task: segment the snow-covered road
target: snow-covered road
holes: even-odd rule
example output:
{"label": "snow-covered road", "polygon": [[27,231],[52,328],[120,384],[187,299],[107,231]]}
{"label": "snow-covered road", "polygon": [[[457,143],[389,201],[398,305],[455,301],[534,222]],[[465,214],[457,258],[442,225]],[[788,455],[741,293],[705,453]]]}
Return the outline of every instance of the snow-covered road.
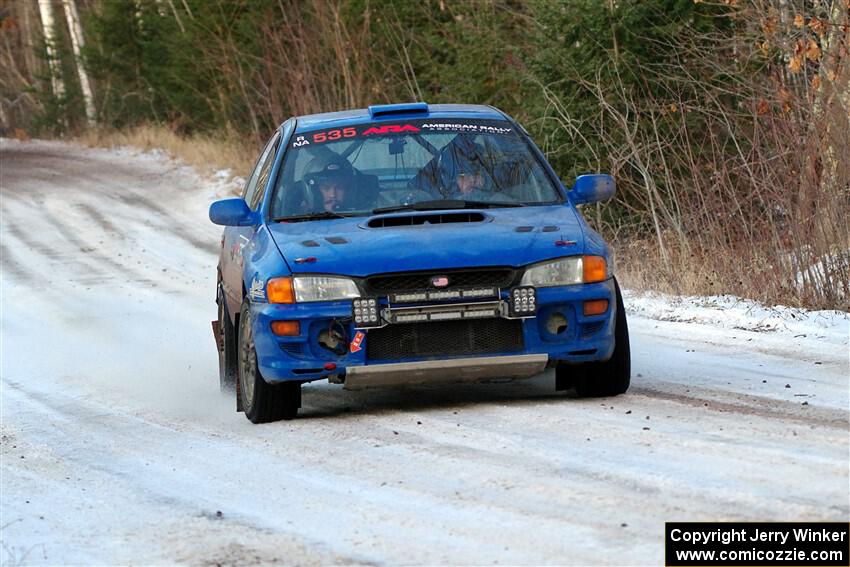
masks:
{"label": "snow-covered road", "polygon": [[[663,321],[632,314],[633,387],[626,396],[582,401],[555,392],[551,372],[521,383],[430,387],[349,392],[323,382],[306,386],[300,419],[255,427],[234,410],[234,401],[218,392],[217,360],[209,324],[214,315],[215,254],[221,231],[206,220],[207,205],[228,189],[160,156],[123,151],[92,150],[61,143],[0,141],[2,289],[2,506],[0,559],[4,563],[135,563],[606,564],[663,564],[663,522],[681,520],[848,520],[850,471],[848,431],[848,321],[839,317],[799,313],[805,324],[763,333],[751,310],[726,306],[739,318],[724,326],[723,310],[713,309],[721,325]],[[627,307],[645,314],[661,312],[658,301],[627,297]]]}

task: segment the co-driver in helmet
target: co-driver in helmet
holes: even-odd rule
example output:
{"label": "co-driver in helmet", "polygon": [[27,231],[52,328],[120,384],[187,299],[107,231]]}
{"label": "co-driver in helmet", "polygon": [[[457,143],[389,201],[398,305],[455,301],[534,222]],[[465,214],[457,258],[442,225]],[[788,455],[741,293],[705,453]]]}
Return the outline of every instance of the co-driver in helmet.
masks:
{"label": "co-driver in helmet", "polygon": [[439,162],[439,167],[441,171],[442,185],[451,197],[464,199],[479,198],[482,192],[492,192],[492,183],[484,165],[484,151],[483,147],[461,135],[443,149]]}

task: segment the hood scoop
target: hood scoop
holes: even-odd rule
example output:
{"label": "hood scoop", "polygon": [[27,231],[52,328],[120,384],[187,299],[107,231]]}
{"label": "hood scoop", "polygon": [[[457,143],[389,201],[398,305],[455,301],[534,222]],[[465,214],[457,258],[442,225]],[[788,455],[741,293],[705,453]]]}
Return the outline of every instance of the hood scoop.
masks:
{"label": "hood scoop", "polygon": [[476,223],[485,221],[485,216],[479,212],[452,212],[450,213],[442,213],[407,215],[398,215],[378,217],[369,220],[367,224],[368,228],[382,228],[423,225],[455,223]]}

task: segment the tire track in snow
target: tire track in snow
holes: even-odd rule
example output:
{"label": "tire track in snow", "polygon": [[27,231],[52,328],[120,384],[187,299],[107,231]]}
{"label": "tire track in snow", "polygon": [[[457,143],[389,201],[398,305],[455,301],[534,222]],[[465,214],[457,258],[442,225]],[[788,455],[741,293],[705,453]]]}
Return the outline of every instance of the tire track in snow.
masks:
{"label": "tire track in snow", "polygon": [[[94,264],[79,259],[76,255],[76,251],[65,250],[57,246],[53,246],[34,237],[25,230],[10,221],[5,228],[8,233],[24,248],[41,256],[57,266],[70,268],[82,277],[95,278],[105,276],[105,272]],[[22,269],[26,270],[36,277],[36,262],[28,262],[22,265]],[[15,242],[11,248],[16,249]]]}
{"label": "tire track in snow", "polygon": [[[63,239],[56,239],[55,254],[62,258],[81,258],[80,253],[84,254],[83,273],[87,276],[83,283],[92,284],[127,281],[150,288],[157,288],[173,292],[181,287],[172,280],[158,280],[150,277],[150,270],[145,270],[140,266],[141,260],[130,254],[136,247],[122,235],[116,240],[114,235],[107,232],[91,234],[90,227],[81,226],[82,220],[70,212],[72,208],[83,211],[83,218],[92,218],[87,209],[93,208],[85,203],[75,203],[75,207],[69,208],[67,203],[55,200],[49,200],[39,213],[49,226],[61,235]],[[30,243],[43,253],[52,250],[46,245],[30,238]],[[50,209],[58,207],[70,211],[61,216]],[[79,200],[80,196],[75,196],[74,200]],[[119,231],[113,224],[112,229]],[[123,252],[111,252],[116,249]],[[135,258],[136,264],[132,263]]]}
{"label": "tire track in snow", "polygon": [[[172,222],[162,225],[168,232],[194,248],[207,253],[214,254],[218,253],[218,248],[215,242],[211,242],[189,233],[176,222]],[[131,195],[121,195],[117,197],[125,204],[132,206],[140,206],[151,212],[155,213],[153,219],[162,220],[169,218],[172,214],[167,209],[145,197],[138,194]]]}
{"label": "tire track in snow", "polygon": [[[44,416],[39,424],[29,427],[24,435],[19,431],[17,444],[23,444],[35,432],[41,443],[47,442],[47,448],[55,461],[65,469],[74,471],[75,476],[101,478],[101,494],[92,496],[99,503],[116,492],[132,495],[137,508],[126,512],[144,517],[153,508],[175,519],[208,518],[227,525],[227,529],[264,538],[271,536],[297,546],[304,555],[314,557],[317,564],[339,563],[350,564],[376,564],[368,556],[339,554],[318,540],[312,541],[293,530],[284,530],[261,514],[252,513],[249,505],[243,509],[232,505],[231,479],[218,474],[213,483],[217,489],[201,496],[191,488],[210,480],[201,478],[182,478],[180,470],[186,463],[202,459],[206,461],[198,470],[215,470],[217,462],[209,457],[195,454],[191,448],[203,442],[196,437],[150,421],[142,417],[105,410],[97,404],[78,398],[39,392],[12,381],[6,381],[4,386],[10,388],[16,406],[30,407]],[[136,536],[156,551],[158,542],[152,539],[150,533],[139,529]],[[217,557],[214,544],[204,545],[211,561]],[[182,437],[182,448],[169,443],[176,434]],[[227,510],[226,519],[219,519],[215,511],[221,507]],[[162,452],[151,451],[149,447],[158,445],[164,439]],[[228,452],[227,442],[222,442],[219,458]],[[29,479],[36,485],[43,480],[33,473]],[[159,481],[151,472],[166,479],[172,474],[172,482]],[[183,539],[199,536],[183,531]],[[71,485],[54,477],[53,482]],[[142,466],[147,474],[138,475]],[[261,562],[273,559],[263,556]],[[149,559],[154,564],[163,560]],[[191,562],[199,562],[196,555]],[[16,470],[8,472],[22,474]]]}
{"label": "tire track in snow", "polygon": [[90,217],[103,231],[108,239],[114,239],[123,240],[126,238],[123,230],[118,227],[114,224],[104,215],[98,210],[88,203],[76,203],[75,207]]}
{"label": "tire track in snow", "polygon": [[[847,430],[849,424],[846,412],[815,406],[802,406],[800,402],[796,403],[757,396],[706,389],[692,386],[688,387],[692,395],[674,393],[648,387],[635,386],[630,389],[630,393],[654,399],[664,400],[691,407],[704,408],[708,411],[754,416],[786,422],[843,430]],[[722,401],[723,396],[734,396],[737,401]],[[702,396],[695,394],[701,392]]]}
{"label": "tire track in snow", "polygon": [[0,242],[0,258],[2,258],[2,266],[3,276],[11,275],[12,278],[19,280],[22,284],[29,285],[37,281],[33,274],[26,270],[25,265],[12,252],[3,242]]}
{"label": "tire track in snow", "polygon": [[[498,525],[510,531],[520,521],[534,518],[540,529],[553,535],[571,527],[571,522],[554,508],[548,513],[537,514],[514,507],[504,500],[477,497],[466,501],[464,507],[456,507],[456,497],[433,490],[431,485],[419,486],[415,482],[421,471],[415,470],[404,485],[373,493],[375,481],[369,478],[359,478],[353,470],[314,472],[315,461],[308,456],[281,469],[272,486],[288,487],[295,495],[266,488],[260,492],[265,503],[258,508],[257,494],[234,494],[228,487],[241,470],[240,463],[226,461],[226,455],[244,448],[242,442],[225,438],[213,441],[149,421],[143,417],[105,411],[81,399],[42,393],[24,387],[19,383],[9,383],[10,387],[58,420],[43,426],[38,438],[51,441],[52,450],[76,466],[102,473],[119,485],[141,495],[153,505],[166,507],[178,515],[207,513],[216,508],[224,508],[227,518],[236,518],[235,523],[257,530],[287,531],[278,516],[266,513],[280,506],[295,505],[305,517],[300,519],[302,533],[299,537],[314,549],[325,550],[343,563],[382,564],[378,557],[353,553],[353,549],[338,549],[336,544],[322,542],[323,533],[362,532],[364,539],[379,542],[379,534],[368,535],[368,524],[360,524],[360,516],[382,518],[392,509],[392,513],[415,522],[422,541],[408,542],[408,546],[428,549],[447,536],[439,530],[430,530],[430,523],[414,520],[420,512],[439,511],[439,516],[462,517],[460,524],[473,533],[456,532],[453,538],[481,537]],[[263,470],[266,457],[259,452],[243,455],[256,469]],[[334,505],[342,497],[357,504],[342,510]],[[172,472],[168,468],[177,463],[190,466],[189,471]],[[153,464],[140,475],[138,457]],[[572,526],[574,531],[598,527],[592,522],[587,526]],[[208,484],[202,496],[191,487]],[[203,470],[215,471],[214,476],[201,480]],[[323,510],[336,510],[334,517],[325,517]],[[402,561],[405,551],[391,562]],[[324,519],[317,522],[316,509]],[[160,476],[159,481],[151,480],[152,475]],[[15,403],[25,405],[26,399]]]}

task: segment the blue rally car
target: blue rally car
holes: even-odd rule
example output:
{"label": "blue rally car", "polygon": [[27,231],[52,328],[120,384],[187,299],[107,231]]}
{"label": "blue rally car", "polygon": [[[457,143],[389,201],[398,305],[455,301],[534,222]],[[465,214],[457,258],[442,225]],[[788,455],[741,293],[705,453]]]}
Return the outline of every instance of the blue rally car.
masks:
{"label": "blue rally car", "polygon": [[301,406],[301,384],[325,378],[350,390],[389,385],[527,378],[554,366],[557,390],[575,389],[579,396],[606,396],[624,393],[630,384],[629,336],[620,290],[612,274],[608,245],[585,222],[575,205],[609,199],[615,191],[613,179],[607,175],[583,175],[567,190],[525,130],[503,112],[488,106],[409,103],[290,118],[279,127],[265,146],[240,198],[217,201],[209,209],[211,222],[225,226],[218,269],[218,319],[212,323],[219,351],[221,386],[236,389],[237,408],[255,423],[294,418]]}

